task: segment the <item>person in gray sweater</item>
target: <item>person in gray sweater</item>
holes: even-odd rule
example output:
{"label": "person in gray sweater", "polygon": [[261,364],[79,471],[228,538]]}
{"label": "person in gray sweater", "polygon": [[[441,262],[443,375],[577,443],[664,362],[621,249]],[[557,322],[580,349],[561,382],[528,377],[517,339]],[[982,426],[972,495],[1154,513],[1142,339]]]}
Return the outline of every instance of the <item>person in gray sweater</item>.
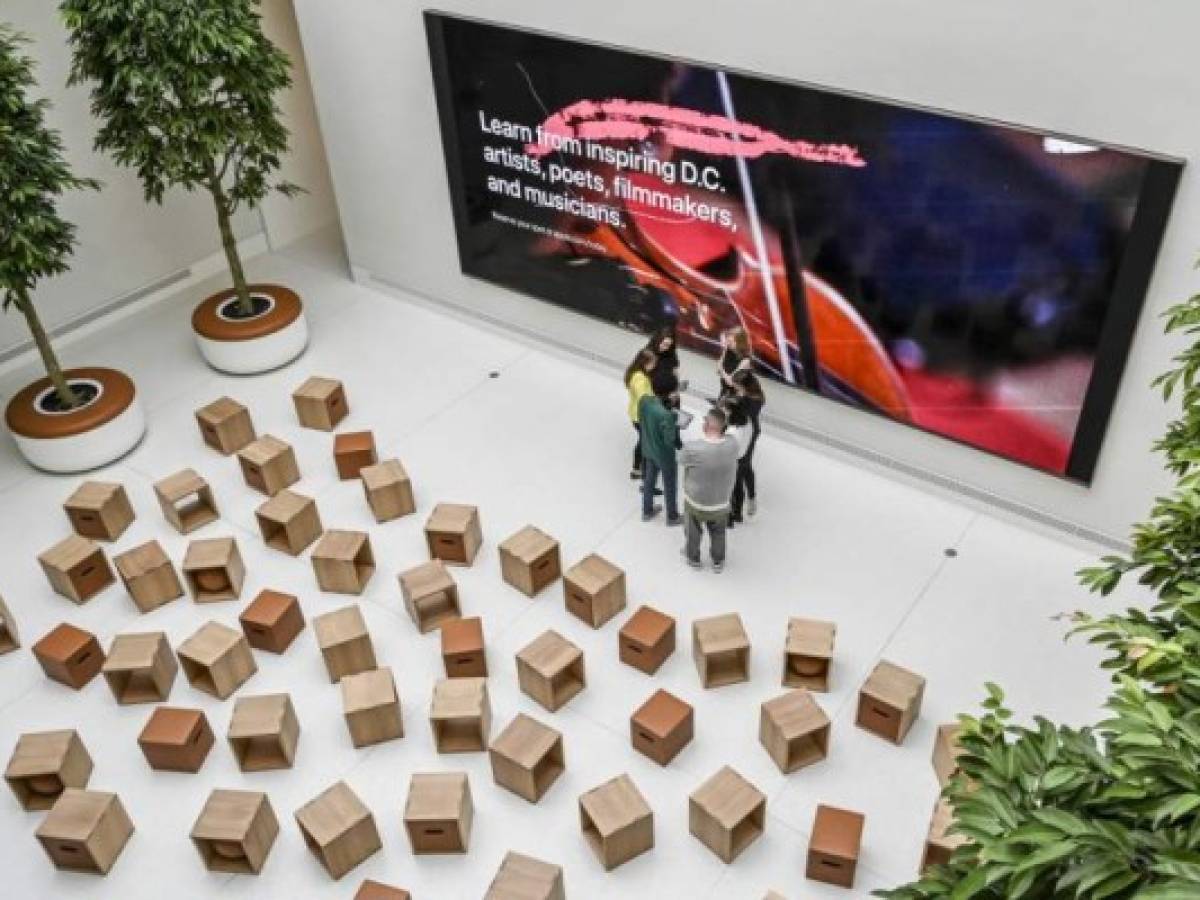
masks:
{"label": "person in gray sweater", "polygon": [[740,449],[734,437],[726,434],[727,421],[724,412],[713,408],[703,419],[703,438],[686,442],[678,455],[683,471],[683,488],[686,541],[683,553],[687,563],[694,568],[701,568],[701,546],[704,528],[709,532],[714,573],[723,571],[726,553],[726,531],[730,510],[730,499],[735,481]]}

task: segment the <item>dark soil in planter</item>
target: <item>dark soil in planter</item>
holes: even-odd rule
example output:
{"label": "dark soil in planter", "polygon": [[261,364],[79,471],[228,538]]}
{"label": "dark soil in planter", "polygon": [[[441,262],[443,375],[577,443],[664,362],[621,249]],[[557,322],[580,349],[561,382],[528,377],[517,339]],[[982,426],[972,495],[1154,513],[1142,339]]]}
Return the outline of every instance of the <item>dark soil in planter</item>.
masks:
{"label": "dark soil in planter", "polygon": [[251,311],[247,313],[243,311],[240,301],[236,298],[231,299],[222,304],[218,312],[221,317],[236,321],[244,321],[260,317],[272,308],[272,301],[268,298],[254,293],[251,297]]}
{"label": "dark soil in planter", "polygon": [[81,382],[71,381],[70,385],[77,400],[76,406],[67,406],[61,400],[57,391],[53,391],[43,396],[37,404],[39,411],[50,414],[58,414],[78,410],[91,404],[100,396],[101,390],[96,384],[89,382]]}

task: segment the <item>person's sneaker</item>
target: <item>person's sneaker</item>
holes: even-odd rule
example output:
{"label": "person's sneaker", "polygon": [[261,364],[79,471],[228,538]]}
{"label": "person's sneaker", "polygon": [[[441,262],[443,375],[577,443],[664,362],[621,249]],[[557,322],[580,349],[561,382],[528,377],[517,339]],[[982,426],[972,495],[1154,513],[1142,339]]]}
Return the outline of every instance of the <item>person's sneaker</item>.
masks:
{"label": "person's sneaker", "polygon": [[719,562],[715,561],[713,563],[713,572],[717,574],[722,572],[724,568],[724,561]]}
{"label": "person's sneaker", "polygon": [[[658,497],[663,495],[663,490],[658,488],[653,490],[653,497]],[[644,486],[639,487],[639,492],[644,493]]]}
{"label": "person's sneaker", "polygon": [[699,569],[703,567],[699,559],[693,560],[688,556],[685,548],[681,548],[680,555],[688,566],[694,569]]}
{"label": "person's sneaker", "polygon": [[666,520],[666,526],[672,527],[681,525],[683,521],[683,517],[679,515],[674,516],[668,516]]}
{"label": "person's sneaker", "polygon": [[630,480],[640,480],[642,477],[642,472],[638,469],[631,469],[630,474]]}
{"label": "person's sneaker", "polygon": [[746,503],[746,514],[750,517],[755,517],[757,510],[757,503],[755,497],[748,497]]}

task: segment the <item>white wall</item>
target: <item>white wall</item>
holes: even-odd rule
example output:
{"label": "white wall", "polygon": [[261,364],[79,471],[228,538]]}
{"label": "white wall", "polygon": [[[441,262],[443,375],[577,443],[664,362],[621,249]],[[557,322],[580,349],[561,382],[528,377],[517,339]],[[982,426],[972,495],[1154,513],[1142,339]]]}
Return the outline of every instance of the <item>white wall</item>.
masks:
{"label": "white wall", "polygon": [[[839,0],[708,0],[610,0],[604,3],[571,3],[560,0],[441,0],[441,9],[751,70],[1193,158],[1200,156],[1200,123],[1195,114],[1194,36],[1200,28],[1200,6],[1193,0],[1166,0],[1137,4],[1122,0],[1009,0],[1003,4],[950,0]],[[544,304],[466,279],[459,273],[420,4],[412,0],[357,0],[353,3],[295,0],[352,262],[356,270],[622,360],[634,345],[629,336]],[[1197,286],[1191,268],[1200,217],[1195,167],[1185,174],[1094,483],[1085,489],[796,392],[773,391],[772,410],[827,434],[1119,539],[1166,480],[1148,449],[1169,415],[1145,387],[1176,346],[1161,336],[1156,313]]]}

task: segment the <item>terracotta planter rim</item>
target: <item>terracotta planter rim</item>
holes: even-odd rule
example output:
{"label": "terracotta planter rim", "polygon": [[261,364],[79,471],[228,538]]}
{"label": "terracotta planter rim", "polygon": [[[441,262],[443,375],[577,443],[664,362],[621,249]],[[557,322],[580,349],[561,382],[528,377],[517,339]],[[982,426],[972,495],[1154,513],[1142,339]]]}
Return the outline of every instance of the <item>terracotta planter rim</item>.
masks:
{"label": "terracotta planter rim", "polygon": [[303,311],[301,299],[297,293],[286,287],[279,285],[262,283],[248,285],[251,295],[261,295],[271,301],[271,308],[260,315],[249,319],[240,320],[223,317],[220,313],[222,307],[236,296],[236,291],[230,288],[209,296],[196,307],[192,316],[192,328],[196,334],[211,341],[232,342],[256,340],[282,331],[301,317]]}
{"label": "terracotta planter rim", "polygon": [[50,413],[39,410],[36,404],[38,400],[52,385],[48,377],[41,378],[22,389],[9,401],[5,417],[7,426],[11,432],[22,437],[41,440],[70,437],[93,431],[121,416],[134,404],[136,396],[136,386],[128,376],[117,370],[99,367],[68,369],[64,373],[69,382],[77,383],[90,381],[101,385],[100,395],[80,409]]}

